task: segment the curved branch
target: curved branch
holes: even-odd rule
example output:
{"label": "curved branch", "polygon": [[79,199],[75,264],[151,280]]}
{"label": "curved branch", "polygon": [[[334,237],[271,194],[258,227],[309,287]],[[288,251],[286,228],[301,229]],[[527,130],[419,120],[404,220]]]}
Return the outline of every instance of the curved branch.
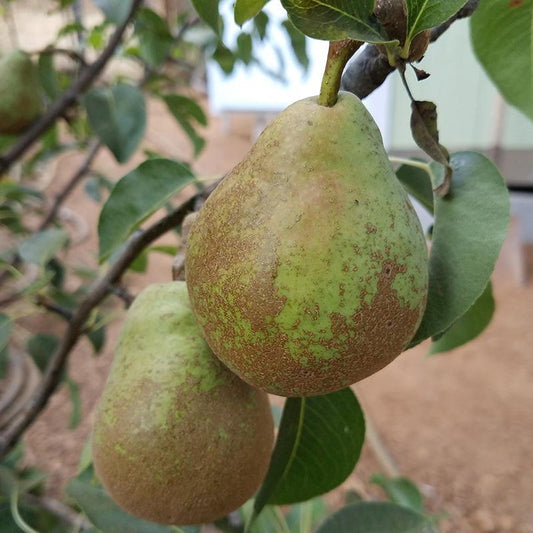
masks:
{"label": "curved branch", "polygon": [[[341,85],[341,90],[351,92],[362,99],[366,97],[383,84],[386,78],[396,69],[390,65],[386,56],[381,53],[376,45],[368,45],[364,48],[360,54],[349,63],[343,75]],[[479,4],[479,0],[469,0],[459,11],[443,24],[431,29],[430,34],[430,41],[434,42],[457,20],[471,16],[477,8]]]}
{"label": "curved branch", "polygon": [[118,46],[127,27],[130,23],[143,0],[133,0],[128,16],[124,22],[116,28],[107,45],[98,59],[85,69],[74,83],[50,106],[42,117],[30,127],[4,155],[0,156],[0,175],[6,172],[14,162],[22,156],[55,122],[70,107],[75,104],[80,94],[86,91],[101,73]]}
{"label": "curved branch", "polygon": [[0,436],[0,457],[4,456],[12,447],[45,407],[51,395],[56,389],[61,380],[69,353],[76,344],[93,309],[107,296],[112,292],[112,287],[119,281],[126,270],[145,247],[171,229],[181,224],[186,215],[198,207],[199,200],[204,197],[206,193],[198,193],[180,206],[145,230],[133,235],[125,249],[119,257],[111,266],[106,274],[94,283],[72,316],[60,345],[54,355],[50,360],[44,374],[42,382],[30,400],[9,426]]}

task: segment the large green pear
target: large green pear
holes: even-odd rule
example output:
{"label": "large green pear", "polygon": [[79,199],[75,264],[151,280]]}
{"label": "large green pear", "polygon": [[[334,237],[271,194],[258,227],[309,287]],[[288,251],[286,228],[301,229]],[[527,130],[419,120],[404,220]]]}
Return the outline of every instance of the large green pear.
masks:
{"label": "large green pear", "polygon": [[30,125],[32,121],[38,117],[42,110],[42,92],[36,68],[28,54],[20,50],[16,50],[0,59],[0,134],[15,134],[19,133]]}
{"label": "large green pear", "polygon": [[388,160],[378,128],[360,100],[350,93],[341,93],[334,107],[319,106],[315,96],[290,105],[267,127],[244,160],[236,166],[205,203],[190,230],[186,262],[186,276],[192,308],[205,337],[215,354],[244,380],[268,392],[285,396],[318,395],[341,389],[383,368],[405,349],[420,323],[427,296],[427,247],[420,223]]}
{"label": "large green pear", "polygon": [[266,473],[273,444],[273,423],[267,396],[242,381],[221,364],[200,336],[190,309],[185,282],[151,285],[140,293],[129,310],[121,334],[108,381],[100,400],[93,431],[93,456],[96,472],[112,498],[119,506],[136,516],[157,522],[180,525],[194,524],[213,521],[236,509],[254,494]]}

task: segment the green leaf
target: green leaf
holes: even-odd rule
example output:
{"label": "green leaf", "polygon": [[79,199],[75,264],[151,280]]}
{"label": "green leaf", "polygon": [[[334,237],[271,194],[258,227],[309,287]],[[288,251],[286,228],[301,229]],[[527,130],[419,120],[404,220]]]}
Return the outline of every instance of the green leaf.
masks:
{"label": "green leaf", "polygon": [[533,120],[533,0],[523,0],[515,2],[507,0],[481,0],[478,8],[471,18],[471,38],[475,54],[491,79],[506,100]]}
{"label": "green leaf", "polygon": [[127,17],[131,7],[132,0],[94,0],[94,2],[104,13],[108,21],[114,24],[118,25],[125,21]]}
{"label": "green leaf", "polygon": [[136,149],[144,135],[146,124],[146,111],[144,98],[142,92],[138,89],[129,85],[119,84],[109,88],[99,88],[88,91],[82,100],[86,109],[89,123],[102,143],[106,145],[120,163],[126,162]]}
{"label": "green leaf", "polygon": [[466,0],[406,0],[408,12],[408,27],[407,36],[411,39],[423,30],[431,28],[444,22],[457,12],[466,2]]}
{"label": "green leaf", "polygon": [[453,176],[450,193],[444,197],[434,196],[435,219],[429,264],[429,286],[427,307],[420,326],[411,345],[443,332],[467,312],[480,296],[487,286],[507,230],[509,219],[509,198],[507,188],[499,171],[490,160],[481,154],[470,152],[460,152],[452,155],[450,163],[453,169]]}
{"label": "green leaf", "polygon": [[352,390],[348,388],[327,395],[304,398],[288,398],[283,413],[276,444],[268,472],[256,498],[254,509],[256,516],[266,504],[288,504],[307,500],[333,489],[345,480],[353,470],[359,458],[364,439],[365,428],[363,412]]}
{"label": "green leaf", "polygon": [[25,262],[37,264],[43,266],[51,260],[54,256],[68,241],[68,233],[62,229],[52,229],[39,232],[22,242],[19,248],[19,255]]}
{"label": "green leaf", "polygon": [[293,53],[305,71],[309,66],[309,58],[307,52],[307,42],[304,34],[296,28],[292,22],[288,19],[282,22],[282,26],[287,33],[290,39]]}
{"label": "green leaf", "polygon": [[139,40],[139,49],[140,57],[153,67],[159,66],[168,56],[173,39],[167,24],[164,19],[152,10],[147,8],[143,8],[138,11],[135,23],[135,30]]}
{"label": "green leaf", "polygon": [[54,353],[58,347],[60,342],[57,336],[45,333],[40,333],[33,336],[28,340],[26,348],[28,353],[34,361],[39,369],[43,372],[47,365],[50,358]]}
{"label": "green leaf", "polygon": [[423,497],[418,488],[412,481],[404,477],[388,478],[380,474],[376,474],[371,477],[370,481],[375,484],[381,487],[385,492],[390,501],[397,504],[410,509],[414,511],[422,513],[424,509]]}
{"label": "green leaf", "polygon": [[5,314],[0,312],[0,351],[2,351],[7,345],[12,332],[13,326],[12,320],[9,316]]}
{"label": "green leaf", "polygon": [[282,4],[294,25],[305,34],[316,39],[329,40],[340,40],[348,38],[377,43],[390,41],[383,30],[373,13],[374,5],[374,0],[361,0],[350,2],[339,0],[281,0]]}
{"label": "green leaf", "polygon": [[259,12],[255,17],[253,21],[254,27],[254,33],[255,31],[262,41],[266,36],[267,27],[269,22],[269,18],[267,14],[263,12]]}
{"label": "green leaf", "polygon": [[201,19],[209,26],[213,29],[216,34],[219,35],[220,31],[221,22],[219,12],[219,0],[191,0],[191,3]]}
{"label": "green leaf", "polygon": [[324,518],[328,514],[328,509],[325,501],[321,498],[316,498],[304,503],[292,506],[289,512],[286,516],[286,520],[290,533],[301,533],[313,531],[316,527]]}
{"label": "green leaf", "polygon": [[402,184],[407,193],[411,195],[415,198],[431,213],[433,213],[433,193],[431,181],[428,174],[424,169],[411,166],[407,164],[402,164],[396,171],[396,176]]}
{"label": "green leaf", "polygon": [[57,74],[54,65],[54,58],[52,53],[44,53],[39,56],[38,65],[38,72],[40,83],[49,99],[52,101],[56,99],[60,94],[62,92]]}
{"label": "green leaf", "polygon": [[92,523],[103,533],[176,533],[176,529],[170,526],[165,526],[137,518],[121,510],[111,499],[103,488],[90,485],[75,478],[70,481],[67,490],[67,494],[73,498],[84,512]]}
{"label": "green leaf", "polygon": [[98,224],[99,248],[100,261],[104,260],[117,247],[124,242],[135,229],[148,217],[167,202],[170,197],[188,184],[194,183],[195,179],[192,173],[185,165],[166,159],[149,159],[117,182],[101,211]]}
{"label": "green leaf", "polygon": [[226,47],[221,43],[219,43],[215,51],[212,55],[212,57],[219,65],[225,74],[230,74],[233,70],[236,60],[235,56],[231,50]]}
{"label": "green leaf", "polygon": [[243,32],[238,35],[236,43],[237,45],[237,56],[245,65],[249,65],[252,60],[252,38],[249,33]]}
{"label": "green leaf", "polygon": [[269,0],[236,0],[234,10],[235,22],[241,27],[247,20],[251,19],[257,15],[261,11],[268,1]]}
{"label": "green leaf", "polygon": [[188,136],[193,144],[195,156],[199,155],[205,144],[204,139],[198,136],[193,124],[195,122],[203,126],[207,126],[207,118],[202,109],[195,100],[178,94],[171,94],[163,96],[163,100],[172,114]]}
{"label": "green leaf", "polygon": [[81,404],[81,400],[77,383],[67,376],[64,380],[67,386],[72,404],[72,408],[69,425],[69,429],[74,429],[78,426],[80,422],[82,417]]}
{"label": "green leaf", "polygon": [[427,519],[422,515],[404,507],[388,502],[360,502],[345,507],[328,518],[315,533],[438,533]]}
{"label": "green leaf", "polygon": [[100,354],[105,344],[106,337],[105,332],[106,332],[105,327],[100,327],[95,330],[91,330],[86,333],[86,335],[89,340],[90,341],[95,353]]}
{"label": "green leaf", "polygon": [[481,334],[491,321],[495,308],[495,304],[492,292],[492,285],[489,281],[489,283],[479,298],[465,314],[461,317],[440,337],[432,343],[429,353],[433,354],[445,352],[452,350],[472,340]]}

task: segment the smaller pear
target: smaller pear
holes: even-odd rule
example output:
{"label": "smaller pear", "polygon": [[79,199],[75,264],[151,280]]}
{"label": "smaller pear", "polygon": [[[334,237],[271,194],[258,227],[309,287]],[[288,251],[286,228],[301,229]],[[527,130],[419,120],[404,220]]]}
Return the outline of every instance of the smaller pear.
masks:
{"label": "smaller pear", "polygon": [[0,59],[0,134],[18,134],[29,126],[40,114],[42,110],[42,92],[36,68],[28,54],[20,50],[15,50],[8,55]]}
{"label": "smaller pear", "polygon": [[242,381],[219,362],[200,335],[191,311],[185,283],[153,284],[140,293],[129,310],[122,330],[111,371],[97,410],[93,434],[93,457],[96,473],[114,501],[126,511],[138,517],[165,524],[184,525],[212,522],[237,509],[256,491],[266,472],[273,444],[273,422],[267,395]]}

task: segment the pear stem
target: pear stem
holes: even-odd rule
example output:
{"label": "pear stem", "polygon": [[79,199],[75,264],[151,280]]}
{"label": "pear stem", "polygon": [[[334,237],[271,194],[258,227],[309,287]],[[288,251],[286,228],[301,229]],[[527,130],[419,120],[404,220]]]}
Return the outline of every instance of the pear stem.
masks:
{"label": "pear stem", "polygon": [[321,89],[318,101],[319,105],[330,107],[335,105],[340,87],[342,74],[348,61],[363,43],[355,40],[346,39],[341,41],[330,41],[325,70],[323,75]]}

